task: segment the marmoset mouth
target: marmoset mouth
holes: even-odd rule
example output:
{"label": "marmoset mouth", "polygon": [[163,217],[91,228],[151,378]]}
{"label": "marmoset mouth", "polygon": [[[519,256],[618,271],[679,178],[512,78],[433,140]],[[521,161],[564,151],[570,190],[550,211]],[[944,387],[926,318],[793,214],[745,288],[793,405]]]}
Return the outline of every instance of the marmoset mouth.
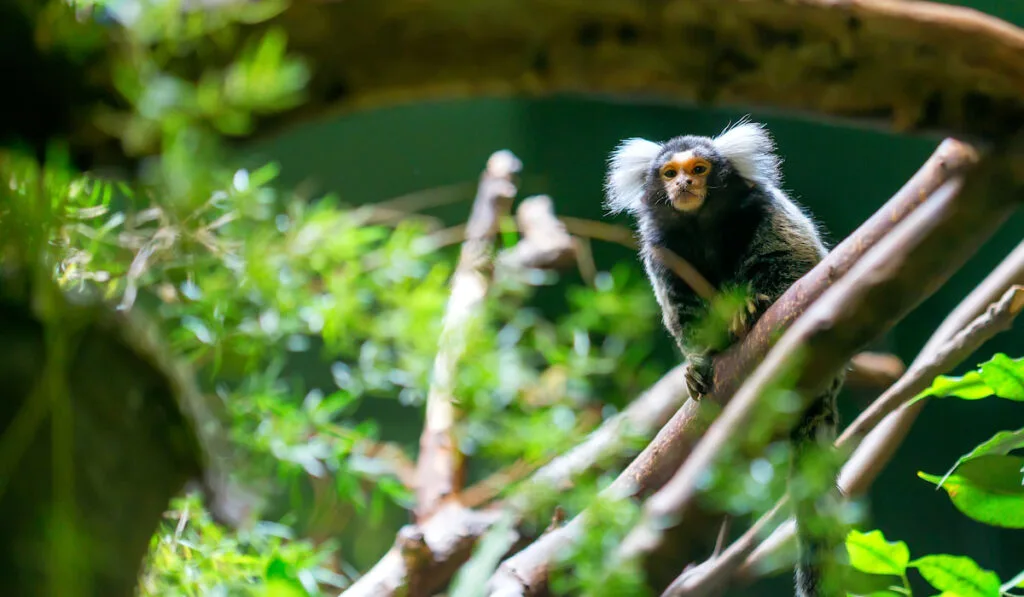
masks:
{"label": "marmoset mouth", "polygon": [[703,197],[699,196],[694,193],[687,191],[679,191],[671,200],[672,206],[679,211],[688,212],[698,209],[703,204]]}

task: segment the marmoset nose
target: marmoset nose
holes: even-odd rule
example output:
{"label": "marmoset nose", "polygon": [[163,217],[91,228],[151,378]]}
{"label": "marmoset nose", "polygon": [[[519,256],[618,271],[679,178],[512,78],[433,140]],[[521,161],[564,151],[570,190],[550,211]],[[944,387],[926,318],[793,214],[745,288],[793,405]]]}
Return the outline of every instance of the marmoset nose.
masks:
{"label": "marmoset nose", "polygon": [[685,186],[689,186],[693,184],[693,180],[689,178],[688,177],[685,181]]}

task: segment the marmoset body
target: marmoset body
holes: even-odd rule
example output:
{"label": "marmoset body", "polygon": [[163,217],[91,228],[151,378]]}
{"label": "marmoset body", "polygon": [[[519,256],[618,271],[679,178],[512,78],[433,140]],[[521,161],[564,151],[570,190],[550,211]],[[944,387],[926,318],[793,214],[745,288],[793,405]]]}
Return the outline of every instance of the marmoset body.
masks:
{"label": "marmoset body", "polygon": [[[637,138],[624,140],[611,154],[606,184],[606,205],[612,213],[627,211],[637,220],[641,259],[662,312],[663,323],[689,363],[685,377],[691,397],[698,400],[712,389],[714,356],[743,336],[760,316],[795,282],[815,266],[828,252],[816,225],[800,207],[781,190],[781,161],[775,150],[775,144],[763,125],[742,121],[716,137],[684,135],[659,143]],[[695,325],[708,313],[709,302],[700,296],[658,256],[661,249],[667,249],[690,263],[716,290],[739,289],[745,291],[746,305],[732,320],[725,343],[717,346],[706,344]],[[825,394],[817,398],[792,433],[795,466],[815,441],[832,443],[837,427],[836,398],[844,379],[840,374]],[[816,597],[821,593],[818,559],[828,547],[811,536],[806,523],[814,514],[815,504],[797,500],[795,507],[801,556],[795,573],[798,597]]]}

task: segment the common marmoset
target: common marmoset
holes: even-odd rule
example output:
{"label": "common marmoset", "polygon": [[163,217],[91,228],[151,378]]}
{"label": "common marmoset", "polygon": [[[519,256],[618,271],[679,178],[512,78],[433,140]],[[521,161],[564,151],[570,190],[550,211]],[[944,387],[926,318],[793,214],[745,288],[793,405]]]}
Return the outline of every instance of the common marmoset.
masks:
{"label": "common marmoset", "polygon": [[[637,219],[641,258],[662,312],[663,322],[689,363],[685,379],[692,398],[699,399],[712,389],[714,356],[739,339],[782,294],[826,255],[827,249],[815,224],[781,189],[781,164],[773,140],[763,125],[742,120],[715,138],[685,134],[660,143],[638,138],[624,140],[611,154],[606,182],[606,205],[611,213],[628,212]],[[745,292],[746,304],[731,321],[725,342],[715,347],[703,340],[696,325],[708,312],[709,304],[657,257],[658,248],[665,248],[687,261],[718,290],[737,289]],[[841,373],[826,393],[816,399],[792,434],[795,467],[813,442],[828,442],[835,437],[837,422],[836,397],[844,380]],[[829,546],[810,532],[807,523],[815,512],[815,504],[795,499],[798,541],[801,554],[796,573],[796,592],[799,597],[817,597],[821,591],[819,558]]]}

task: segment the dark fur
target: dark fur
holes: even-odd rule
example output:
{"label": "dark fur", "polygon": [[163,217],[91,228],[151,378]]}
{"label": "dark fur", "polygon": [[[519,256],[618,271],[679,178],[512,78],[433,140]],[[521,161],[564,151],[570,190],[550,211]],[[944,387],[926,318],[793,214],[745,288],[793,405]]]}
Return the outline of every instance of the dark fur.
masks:
{"label": "dark fur", "polygon": [[[693,265],[711,284],[720,289],[747,284],[756,301],[744,327],[748,330],[774,301],[821,260],[827,251],[812,223],[778,190],[743,179],[730,162],[718,153],[709,137],[683,136],[667,141],[647,172],[642,207],[635,210],[639,228],[641,258],[662,310],[664,324],[689,362],[687,382],[691,395],[698,399],[713,388],[713,357],[726,347],[699,346],[691,335],[692,323],[702,317],[708,305],[688,285],[655,257],[652,249],[659,246],[667,248]],[[713,164],[705,203],[694,213],[683,213],[673,208],[660,181],[658,167],[674,152],[693,150]],[[795,467],[814,441],[830,443],[837,430],[836,397],[844,380],[840,375],[827,393],[818,397],[792,434]],[[805,523],[815,511],[815,505],[806,501],[795,505],[801,554],[796,575],[798,597],[821,596],[819,567],[814,561],[827,546],[812,538]]]}

